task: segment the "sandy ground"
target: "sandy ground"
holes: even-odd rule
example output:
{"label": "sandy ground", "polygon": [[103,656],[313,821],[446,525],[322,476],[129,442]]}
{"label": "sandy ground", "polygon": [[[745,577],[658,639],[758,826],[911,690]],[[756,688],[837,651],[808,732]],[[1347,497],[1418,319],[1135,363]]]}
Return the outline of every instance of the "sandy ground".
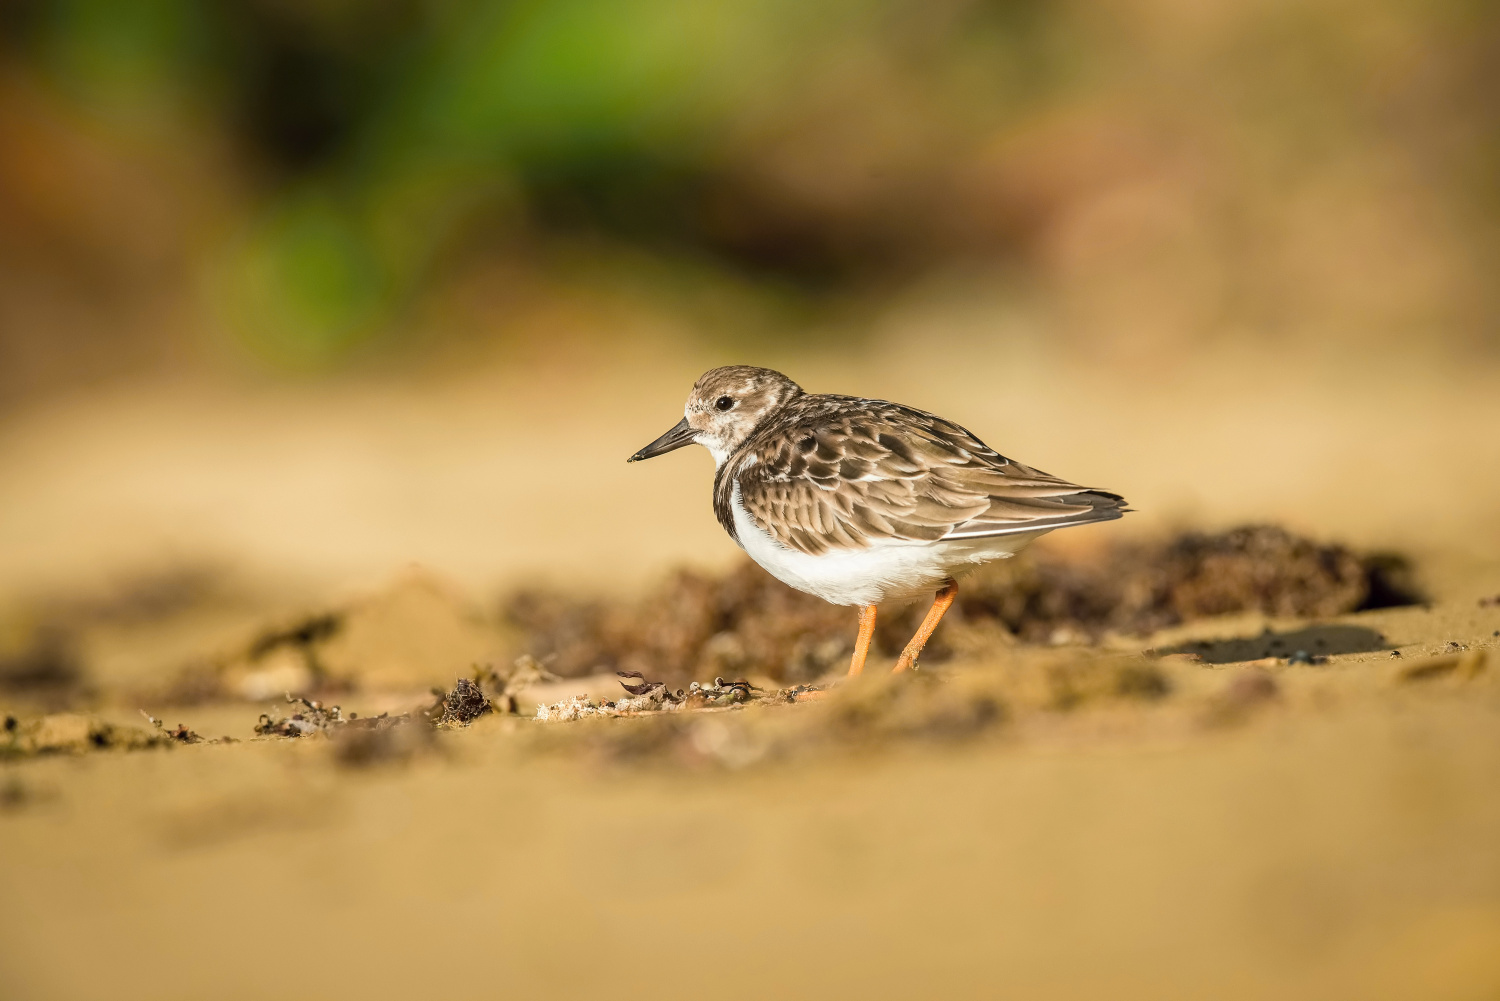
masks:
{"label": "sandy ground", "polygon": [[[205,996],[236,998],[307,989],[342,997],[454,996],[799,997],[844,996],[1242,998],[1495,998],[1500,986],[1500,663],[1401,680],[1435,643],[1415,642],[1401,659],[1384,652],[1336,658],[1328,665],[1270,668],[1278,694],[1234,708],[1235,684],[1264,670],[1172,663],[1173,694],[1156,701],[1042,709],[1017,696],[1005,721],[958,742],[896,730],[807,745],[750,763],[714,752],[725,743],[700,725],[685,740],[705,754],[620,756],[623,745],[591,739],[639,720],[551,724],[487,717],[408,761],[363,768],[341,767],[327,740],[268,741],[47,757],[8,767],[0,874],[6,928],[0,959],[7,996],[22,998]],[[1500,611],[1437,609],[1356,616],[1400,642],[1437,630],[1482,653],[1481,634],[1500,628]],[[816,726],[852,688],[826,704],[744,709],[731,715],[737,735]],[[252,709],[200,708],[177,714],[206,733],[246,729]],[[1005,661],[967,667],[969,676],[1001,677],[1018,669]],[[550,726],[563,743],[537,747],[534,731]]]}
{"label": "sandy ground", "polygon": [[[837,736],[850,694],[823,703],[735,710],[729,730],[686,731],[687,754],[617,755],[606,736],[634,720],[553,724],[489,717],[384,765],[347,767],[326,740],[249,740],[261,702],[149,708],[228,744],[41,755],[0,763],[0,983],[6,998],[349,996],[782,997],[1500,998],[1500,609],[1480,601],[1500,592],[1500,417],[1493,369],[1422,354],[1357,358],[1207,350],[1169,371],[1073,358],[1019,332],[1003,349],[951,322],[939,351],[910,356],[919,315],[855,358],[787,349],[777,361],[811,387],[889,396],[948,414],[1026,462],[1123,492],[1143,511],[1119,531],[1271,519],[1318,536],[1412,553],[1434,604],[1339,619],[1384,635],[1389,649],[1337,655],[1323,665],[1164,663],[1170,695],[1060,706],[1008,686],[1025,674],[1025,649],[960,658],[943,671],[1000,686],[1002,714],[958,738],[897,729]],[[102,390],[14,415],[0,431],[0,590],[12,626],[61,601],[112,595],[150,574],[206,566],[229,582],[190,627],[116,615],[84,651],[97,715],[142,724],[118,694],[288,614],[375,590],[416,561],[484,609],[511,584],[539,579],[625,593],[681,562],[723,566],[734,553],[708,511],[708,457],[689,453],[632,468],[622,458],[671,423],[702,358],[662,337],[663,351],[559,348],[518,368],[427,375],[421,385],[374,377],[328,389],[192,380]],[[1192,624],[1139,646],[1242,637],[1319,625],[1241,617]],[[762,733],[824,733],[764,758],[722,752]],[[1447,655],[1446,667],[1403,681],[1408,666]],[[379,712],[380,693],[352,694],[348,706]]]}

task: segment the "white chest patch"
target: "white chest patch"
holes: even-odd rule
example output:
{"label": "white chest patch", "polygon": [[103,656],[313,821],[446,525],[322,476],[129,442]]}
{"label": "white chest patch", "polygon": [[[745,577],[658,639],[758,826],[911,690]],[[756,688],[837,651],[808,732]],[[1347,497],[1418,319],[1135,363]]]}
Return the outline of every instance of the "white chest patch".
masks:
{"label": "white chest patch", "polygon": [[754,522],[741,503],[739,485],[734,485],[731,506],[738,542],[753,560],[782,582],[835,604],[863,606],[891,599],[908,599],[933,593],[950,581],[986,562],[1014,555],[1045,531],[1040,532],[938,542],[883,540],[859,550],[835,549],[816,556],[803,553],[776,542]]}

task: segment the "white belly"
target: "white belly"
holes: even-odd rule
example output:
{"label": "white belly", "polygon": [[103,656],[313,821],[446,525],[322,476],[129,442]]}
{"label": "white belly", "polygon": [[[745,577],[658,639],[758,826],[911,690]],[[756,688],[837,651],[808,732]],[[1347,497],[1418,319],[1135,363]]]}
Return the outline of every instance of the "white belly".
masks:
{"label": "white belly", "polygon": [[739,487],[735,486],[732,501],[733,518],[740,545],[758,565],[786,584],[839,605],[865,605],[929,595],[956,578],[989,561],[1013,556],[1045,531],[938,542],[878,541],[860,550],[830,550],[821,555],[809,555],[780,544],[759,528],[740,503]]}

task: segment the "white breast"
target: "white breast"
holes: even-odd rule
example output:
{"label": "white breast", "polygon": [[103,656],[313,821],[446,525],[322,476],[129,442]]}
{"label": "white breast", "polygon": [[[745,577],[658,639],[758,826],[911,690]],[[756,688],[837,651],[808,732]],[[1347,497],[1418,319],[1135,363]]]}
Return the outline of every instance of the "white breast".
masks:
{"label": "white breast", "polygon": [[929,595],[956,578],[988,561],[1012,556],[1046,531],[937,542],[881,540],[859,550],[836,549],[814,556],[781,545],[755,523],[741,503],[739,484],[734,484],[731,507],[739,543],[755,562],[786,584],[839,605],[865,605]]}

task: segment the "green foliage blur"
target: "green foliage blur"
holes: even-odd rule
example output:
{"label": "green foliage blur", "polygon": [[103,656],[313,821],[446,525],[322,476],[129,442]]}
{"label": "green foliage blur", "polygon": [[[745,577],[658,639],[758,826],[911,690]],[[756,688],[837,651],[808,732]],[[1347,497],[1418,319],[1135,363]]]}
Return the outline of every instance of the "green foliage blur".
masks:
{"label": "green foliage blur", "polygon": [[[1286,276],[1255,256],[1299,196],[1315,217],[1324,199],[1401,203],[1417,233],[1349,234],[1353,245],[1415,245],[1483,267],[1490,259],[1500,175],[1500,27],[1492,6],[1472,0],[1187,4],[1148,0],[1094,4],[1015,0],[347,0],[12,0],[4,6],[5,52],[76,106],[126,132],[221,136],[248,192],[242,226],[211,250],[213,286],[240,337],[262,355],[301,368],[332,364],[379,333],[450,264],[474,249],[576,233],[807,292],[877,288],[959,261],[1000,261],[1069,283],[1126,229],[1124,253],[1188,284],[1189,325],[1213,326],[1231,309],[1265,325],[1277,319],[1252,304],[1273,300]],[[1411,324],[1449,322],[1484,328],[1494,318],[1483,292],[1437,284],[1392,307]],[[1118,212],[1147,213],[1143,247],[1125,222],[1074,217],[1105,189],[1136,192]],[[1358,225],[1353,208],[1319,225]],[[1330,322],[1363,323],[1357,305]]]}

